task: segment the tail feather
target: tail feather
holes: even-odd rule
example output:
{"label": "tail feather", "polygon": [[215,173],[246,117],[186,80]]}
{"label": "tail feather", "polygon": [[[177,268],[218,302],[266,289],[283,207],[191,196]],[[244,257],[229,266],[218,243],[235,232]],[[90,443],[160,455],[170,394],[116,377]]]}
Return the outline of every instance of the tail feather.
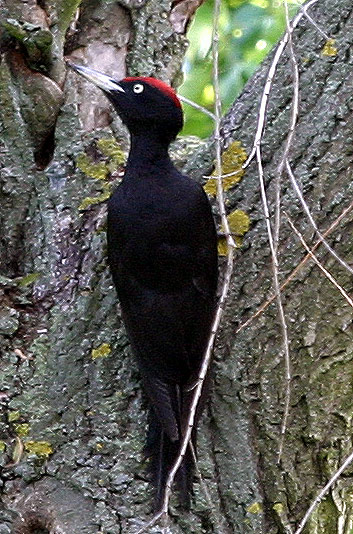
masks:
{"label": "tail feather", "polygon": [[[160,510],[165,495],[166,483],[169,473],[177,458],[181,444],[180,440],[171,441],[151,408],[150,415],[149,427],[145,451],[146,457],[150,457],[150,467],[152,482],[155,489],[155,497],[154,506],[155,510]],[[190,497],[192,490],[192,482],[195,468],[194,463],[194,459],[191,446],[189,445],[175,479],[176,484],[182,506],[187,509],[190,507]]]}
{"label": "tail feather", "polygon": [[[169,473],[175,462],[179,453],[181,445],[181,438],[185,433],[194,394],[194,386],[181,388],[177,385],[168,384],[156,379],[145,384],[147,392],[152,402],[149,418],[149,427],[145,452],[146,457],[150,458],[150,468],[153,485],[155,489],[155,510],[160,510],[165,495],[166,483]],[[190,499],[192,492],[192,485],[195,468],[195,457],[197,453],[197,424],[205,405],[210,385],[210,372],[208,372],[203,387],[202,393],[196,410],[193,430],[191,436],[191,442],[187,448],[182,462],[176,475],[175,480],[182,506],[187,509],[190,507]]]}

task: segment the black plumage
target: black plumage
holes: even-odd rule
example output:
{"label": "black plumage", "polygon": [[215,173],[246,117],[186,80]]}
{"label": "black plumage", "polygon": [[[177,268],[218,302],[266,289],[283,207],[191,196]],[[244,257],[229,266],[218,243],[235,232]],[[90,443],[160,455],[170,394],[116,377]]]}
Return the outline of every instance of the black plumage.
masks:
{"label": "black plumage", "polygon": [[[168,153],[169,144],[181,129],[183,120],[181,106],[173,90],[164,83],[152,78],[127,78],[118,82],[89,68],[73,66],[76,70],[102,88],[131,133],[131,147],[124,178],[109,200],[108,209],[108,260],[120,302],[124,321],[141,373],[144,389],[150,401],[149,429],[145,454],[151,457],[153,483],[156,489],[155,506],[159,507],[164,494],[166,477],[176,457],[188,415],[190,403],[209,335],[215,309],[217,281],[217,237],[211,210],[207,197],[200,185],[178,171],[171,162]],[[190,447],[176,477],[183,504],[188,505],[193,473],[193,457]],[[196,450],[196,427],[193,432],[192,441]],[[196,419],[196,424],[201,412],[200,407]],[[202,403],[206,396],[206,384]]]}

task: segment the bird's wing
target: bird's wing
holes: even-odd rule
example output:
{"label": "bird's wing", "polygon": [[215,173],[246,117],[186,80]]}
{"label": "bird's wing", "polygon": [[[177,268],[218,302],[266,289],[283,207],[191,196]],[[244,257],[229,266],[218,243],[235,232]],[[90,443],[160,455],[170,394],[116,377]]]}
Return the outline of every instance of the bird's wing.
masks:
{"label": "bird's wing", "polygon": [[189,216],[185,222],[181,216],[173,229],[169,229],[167,239],[161,242],[157,254],[158,260],[163,267],[164,272],[170,273],[171,283],[175,285],[178,281],[193,284],[198,291],[206,297],[214,298],[216,292],[218,275],[217,236],[212,213],[206,194],[198,184],[194,184],[196,195],[194,202],[194,209],[189,211]]}
{"label": "bird's wing", "polygon": [[159,377],[163,382],[178,384],[185,382],[185,378],[190,374],[189,362],[185,343],[184,320],[190,306],[191,299],[185,293],[185,289],[181,292],[174,293],[164,292],[142,286],[139,281],[131,278],[125,280],[124,287],[120,287],[119,296],[121,302],[124,321],[128,331],[133,350],[136,355],[142,375],[146,376],[148,380]]}

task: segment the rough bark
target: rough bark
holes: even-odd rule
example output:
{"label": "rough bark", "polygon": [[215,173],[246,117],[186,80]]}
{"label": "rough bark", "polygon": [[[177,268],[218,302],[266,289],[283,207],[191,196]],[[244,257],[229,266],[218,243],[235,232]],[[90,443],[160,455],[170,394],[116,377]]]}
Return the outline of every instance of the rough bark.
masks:
{"label": "rough bark", "polygon": [[[285,370],[281,331],[276,305],[272,305],[248,327],[235,336],[234,332],[272,293],[271,262],[260,196],[257,168],[253,161],[242,181],[227,195],[229,211],[236,206],[249,213],[252,223],[236,262],[231,295],[219,339],[215,367],[216,384],[210,411],[210,449],[214,451],[218,490],[225,516],[232,532],[262,530],[267,533],[287,532],[298,524],[312,500],[351,451],[352,375],[352,309],[312,262],[308,263],[282,294],[288,326],[293,380],[288,425],[281,465],[277,464],[285,396]],[[337,55],[330,57],[323,54],[325,40],[305,19],[295,33],[294,40],[300,72],[300,116],[290,158],[294,172],[320,229],[326,230],[351,202],[352,178],[353,96],[352,52],[353,12],[351,2],[324,2],[310,10],[318,25],[336,40]],[[273,209],[275,202],[275,179],[288,129],[292,92],[291,63],[286,53],[277,72],[271,95],[263,144],[263,159],[268,197]],[[249,83],[223,122],[222,135],[225,147],[233,139],[239,140],[250,151],[256,127],[255,117],[270,57]],[[351,496],[353,471],[349,469],[319,506],[305,533],[351,533],[352,523]],[[282,216],[279,250],[281,282],[285,279],[307,253]],[[309,244],[317,240],[286,177],[282,185],[282,211],[289,213]],[[352,218],[350,213],[327,240],[335,250],[352,266],[353,253],[351,236]],[[352,277],[321,247],[317,255],[349,294],[352,290]],[[189,163],[189,169],[210,156],[202,150]]]}
{"label": "rough bark", "polygon": [[[156,74],[169,81],[177,80],[186,39],[175,32],[169,21],[169,2],[83,2],[76,28],[71,24],[78,2],[12,2],[0,2],[0,17],[30,22],[53,34],[53,46],[38,48],[34,28],[24,27],[27,39],[23,42],[10,24],[2,35],[3,58],[0,68],[1,239],[0,243],[2,307],[0,323],[3,356],[1,372],[1,429],[3,507],[0,533],[130,533],[149,515],[151,499],[141,454],[147,418],[138,373],[128,345],[105,260],[104,203],[97,203],[119,179],[122,163],[119,147],[126,148],[126,135],[102,96],[70,74],[63,89],[65,69],[62,59],[63,50],[119,77],[129,73]],[[299,521],[312,498],[341,462],[351,447],[352,311],[339,294],[310,262],[283,294],[288,323],[293,374],[290,414],[281,466],[277,465],[285,386],[281,335],[275,304],[236,337],[234,331],[271,293],[271,269],[255,164],[251,165],[241,183],[228,193],[229,208],[242,208],[250,214],[252,225],[239,252],[228,306],[216,351],[214,392],[200,434],[200,468],[213,502],[212,510],[197,483],[192,513],[184,514],[174,507],[172,532],[280,533]],[[323,1],[311,11],[319,25],[336,39],[337,56],[323,56],[324,40],[305,19],[294,34],[301,79],[301,112],[290,159],[320,228],[326,229],[350,202],[353,128],[353,83],[351,46],[353,11],[351,0]],[[269,200],[274,205],[274,179],[288,128],[292,84],[290,63],[286,55],[281,62],[271,97],[263,146],[263,155]],[[256,125],[257,107],[269,60],[255,75],[223,122],[223,146],[237,138],[249,151]],[[315,512],[307,534],[350,533],[352,482],[349,470]],[[285,278],[305,253],[283,219],[280,239],[281,279]],[[284,181],[282,204],[310,243],[314,235],[288,183]],[[351,229],[353,216],[348,216],[330,238],[330,243],[348,262],[352,260]],[[186,165],[197,179],[210,168],[212,159],[209,148],[197,151]],[[348,292],[352,289],[352,278],[321,248],[318,255]],[[111,144],[115,134],[119,145]]]}

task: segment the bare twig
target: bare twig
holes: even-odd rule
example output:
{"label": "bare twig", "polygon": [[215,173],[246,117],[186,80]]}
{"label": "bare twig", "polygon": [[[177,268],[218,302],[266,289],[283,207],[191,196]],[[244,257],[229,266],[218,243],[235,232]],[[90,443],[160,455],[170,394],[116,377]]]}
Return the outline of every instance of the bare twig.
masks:
{"label": "bare twig", "polygon": [[274,233],[275,249],[277,253],[278,245],[280,226],[281,189],[281,180],[283,172],[289,153],[292,144],[299,112],[299,71],[293,45],[292,36],[293,29],[290,24],[289,17],[288,4],[287,0],[285,0],[284,4],[288,41],[288,46],[292,67],[293,89],[293,94],[291,108],[291,116],[289,129],[282,157],[277,169],[275,186],[276,192],[276,203],[275,218]]}
{"label": "bare twig", "polygon": [[[276,296],[273,294],[260,306],[252,316],[239,326],[235,332],[237,334],[247,327],[268,308],[269,305],[275,300]],[[335,220],[331,225],[322,235],[323,238],[325,238],[331,234],[345,217],[353,210],[353,200],[341,213]],[[280,290],[283,291],[290,282],[295,279],[296,276],[300,271],[306,264],[311,257],[308,253],[295,268],[280,286]],[[314,251],[319,247],[322,242],[321,237],[314,245],[311,250]]]}
{"label": "bare twig", "polygon": [[310,506],[307,511],[294,534],[301,534],[305,526],[311,515],[315,509],[317,507],[333,485],[338,479],[344,470],[352,463],[353,459],[353,451],[346,459],[341,466],[331,478],[328,483],[324,486]]}
{"label": "bare twig", "polygon": [[214,120],[216,119],[215,114],[210,111],[206,108],[189,99],[186,97],[179,94],[178,93],[178,98],[183,102],[193,107],[199,111],[200,111]]}
{"label": "bare twig", "polygon": [[302,8],[302,10],[305,16],[308,20],[319,32],[322,36],[328,40],[331,38],[319,27],[319,26],[314,20],[307,12],[308,5],[306,4],[304,4]]}
{"label": "bare twig", "polygon": [[[225,174],[221,174],[221,179],[234,176],[243,172],[244,172],[242,168]],[[211,175],[203,175],[203,178],[212,179],[218,179],[218,174],[217,176]]]}
{"label": "bare twig", "polygon": [[353,268],[335,252],[322,235],[313,217],[301,191],[292,170],[289,162],[287,160],[286,165],[288,174],[295,192],[300,201],[305,212],[312,226],[317,234],[320,238],[322,242],[325,247],[334,258],[347,270],[353,275]]}
{"label": "bare twig", "polygon": [[199,480],[200,485],[204,493],[204,495],[209,507],[209,509],[213,511],[213,503],[207,486],[205,481],[204,480],[200,471],[197,463],[197,459],[194,447],[192,443],[190,443],[190,446],[193,459],[195,465],[195,469],[197,477]]}
{"label": "bare twig", "polygon": [[331,274],[321,263],[306,243],[303,236],[295,226],[287,213],[285,215],[292,229],[299,238],[303,246],[316,264],[325,275],[330,281],[339,291],[346,300],[351,307],[353,307],[353,301],[347,293]]}
{"label": "bare twig", "polygon": [[199,469],[197,464],[197,460],[194,448],[191,442],[190,444],[191,450],[193,458],[195,465],[195,469],[197,477],[199,481],[200,486],[204,494],[206,501],[208,505],[208,509],[211,514],[211,518],[213,521],[215,528],[217,534],[223,534],[225,531],[224,525],[225,519],[223,515],[217,513],[215,509],[215,503],[213,502],[206,483]]}
{"label": "bare twig", "polygon": [[164,511],[161,511],[159,512],[153,516],[151,520],[143,525],[136,533],[137,534],[142,534],[146,532],[147,532],[148,529],[158,523],[161,518],[166,519],[167,517]]}
{"label": "bare twig", "polygon": [[[299,75],[291,38],[294,29],[302,16],[297,15],[291,25],[289,21],[287,1],[284,1],[285,7],[287,30],[277,49],[269,70],[260,105],[257,130],[255,136],[253,149],[243,167],[247,167],[255,153],[257,162],[262,202],[265,218],[268,238],[271,254],[274,291],[278,309],[282,332],[285,368],[285,403],[281,429],[281,435],[278,454],[278,462],[281,460],[289,411],[291,390],[291,373],[288,330],[281,295],[278,272],[278,260],[277,253],[280,223],[280,187],[281,177],[293,138],[298,114],[299,92]],[[292,104],[291,123],[286,142],[283,156],[277,170],[276,189],[276,206],[274,234],[272,231],[263,171],[261,151],[261,141],[263,133],[268,101],[277,65],[287,43],[289,44],[291,58],[293,69],[294,90]],[[317,0],[312,0],[312,5]]]}
{"label": "bare twig", "polygon": [[[264,129],[267,107],[273,81],[279,61],[287,44],[289,37],[288,31],[287,30],[279,43],[268,72],[266,81],[260,102],[257,127],[251,151],[246,161],[243,165],[244,170],[248,166],[255,156],[257,147],[261,144]],[[295,29],[304,15],[303,9],[301,9],[290,24],[291,32]],[[311,0],[305,5],[306,11],[313,5],[319,1],[317,0]]]}
{"label": "bare twig", "polygon": [[274,244],[267,198],[266,194],[260,144],[259,144],[256,149],[256,155],[260,184],[260,188],[262,201],[266,224],[269,244],[271,253],[272,263],[273,282],[275,295],[281,324],[283,340],[283,345],[285,357],[285,378],[286,382],[285,407],[281,428],[281,437],[278,457],[278,461],[280,461],[283,448],[283,437],[285,434],[289,408],[290,398],[290,383],[291,379],[290,364],[289,344],[286,320],[281,296],[278,272],[278,260]]}
{"label": "bare twig", "polygon": [[219,327],[230,285],[234,259],[235,243],[230,231],[225,208],[221,172],[221,141],[220,130],[221,108],[219,85],[218,60],[218,47],[219,43],[218,30],[218,25],[221,0],[215,0],[214,5],[214,11],[213,44],[212,48],[213,56],[213,79],[215,95],[215,134],[217,189],[217,198],[219,210],[226,238],[228,249],[227,263],[222,290],[212,327],[206,350],[203,358],[197,382],[195,386],[184,436],[181,443],[180,450],[175,462],[170,471],[167,478],[165,491],[161,509],[148,523],[139,530],[137,534],[141,534],[158,522],[162,518],[168,518],[169,500],[172,486],[177,472],[182,462],[191,438],[192,429],[194,425],[197,407],[202,391],[203,384],[210,364],[215,338]]}
{"label": "bare twig", "polygon": [[[281,209],[281,180],[283,171],[293,140],[299,112],[299,73],[298,66],[293,47],[292,36],[293,28],[290,24],[288,6],[287,0],[285,0],[284,4],[288,41],[288,47],[292,66],[293,88],[293,93],[291,109],[291,120],[283,154],[277,170],[276,181],[276,202],[274,232],[274,249],[277,256],[279,238]],[[281,429],[281,436],[278,455],[278,462],[280,461],[283,451],[286,428],[290,406],[291,384],[291,371],[289,347],[289,341],[287,331],[286,321],[280,297],[280,288],[278,283],[277,290],[278,288],[277,304],[279,309],[282,325],[284,349],[285,369],[285,403],[284,412]]]}
{"label": "bare twig", "polygon": [[232,271],[232,262],[236,246],[230,230],[225,208],[222,179],[221,143],[220,127],[221,115],[221,106],[218,65],[219,61],[219,45],[218,22],[220,11],[221,0],[214,0],[214,20],[212,53],[213,61],[213,81],[215,97],[215,130],[214,134],[216,154],[216,159],[215,174],[217,181],[217,199],[223,230],[225,234],[228,248],[228,253],[227,270]]}
{"label": "bare twig", "polygon": [[212,327],[211,333],[201,367],[197,383],[192,400],[185,434],[182,441],[180,452],[176,461],[168,476],[166,484],[166,491],[163,505],[163,509],[166,514],[168,510],[169,498],[172,484],[185,454],[191,435],[194,423],[198,402],[200,398],[205,377],[211,360],[213,347],[215,338],[220,322],[229,288],[233,265],[235,245],[232,235],[231,236],[225,209],[221,176],[221,144],[220,127],[221,109],[219,85],[218,60],[218,46],[219,42],[218,31],[218,24],[221,0],[215,0],[214,7],[214,22],[212,46],[213,56],[213,79],[215,95],[215,135],[216,157],[217,193],[217,197],[219,209],[228,247],[227,266],[221,295],[218,307]]}

